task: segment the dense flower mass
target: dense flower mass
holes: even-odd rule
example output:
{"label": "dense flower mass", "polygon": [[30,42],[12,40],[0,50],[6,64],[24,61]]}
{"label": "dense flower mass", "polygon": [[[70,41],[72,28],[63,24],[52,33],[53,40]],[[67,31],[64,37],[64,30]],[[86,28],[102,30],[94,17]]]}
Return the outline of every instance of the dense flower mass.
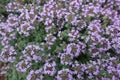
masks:
{"label": "dense flower mass", "polygon": [[120,80],[120,0],[11,0],[5,7],[5,12],[0,12],[0,75],[6,75],[8,80]]}

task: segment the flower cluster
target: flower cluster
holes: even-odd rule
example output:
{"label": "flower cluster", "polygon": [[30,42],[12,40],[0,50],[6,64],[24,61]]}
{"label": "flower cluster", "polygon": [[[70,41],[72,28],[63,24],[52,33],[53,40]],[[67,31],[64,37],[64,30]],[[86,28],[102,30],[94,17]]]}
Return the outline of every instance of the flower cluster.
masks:
{"label": "flower cluster", "polygon": [[25,21],[22,23],[21,24],[19,28],[17,28],[17,32],[18,30],[19,34],[22,34],[26,36],[27,36],[31,35],[29,34],[30,30],[36,29],[34,28],[36,27],[31,26],[29,22]]}
{"label": "flower cluster", "polygon": [[14,62],[16,58],[17,53],[16,52],[13,46],[4,46],[6,47],[2,48],[2,51],[0,55],[0,60],[4,62]]}
{"label": "flower cluster", "polygon": [[57,80],[74,80],[73,76],[72,78],[72,74],[71,70],[70,70],[66,68],[67,69],[63,69],[59,71],[58,72],[57,77],[56,75]]}
{"label": "flower cluster", "polygon": [[35,60],[33,61],[37,61],[41,60],[41,58],[38,53],[40,49],[40,47],[35,45],[30,45],[26,46],[25,50],[23,52],[23,56],[26,60],[30,61]]}
{"label": "flower cluster", "polygon": [[44,65],[44,69],[43,73],[46,74],[51,75],[49,76],[54,76],[55,72],[56,74],[56,68],[55,70],[56,63],[54,62],[50,63],[46,62]]}
{"label": "flower cluster", "polygon": [[29,74],[26,79],[29,80],[43,80],[43,76],[41,72],[42,72],[42,69],[37,69],[39,70],[31,70]]}

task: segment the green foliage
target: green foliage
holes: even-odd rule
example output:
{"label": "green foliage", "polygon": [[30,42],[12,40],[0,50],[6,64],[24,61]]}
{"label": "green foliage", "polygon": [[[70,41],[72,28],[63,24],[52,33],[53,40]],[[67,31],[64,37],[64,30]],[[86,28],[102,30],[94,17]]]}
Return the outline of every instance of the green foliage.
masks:
{"label": "green foliage", "polygon": [[14,64],[10,65],[12,66],[12,68],[8,70],[9,75],[8,73],[6,79],[7,80],[26,80],[26,77],[27,73],[23,73],[19,72],[15,69],[15,66],[13,67],[14,66],[12,65],[16,65]]}

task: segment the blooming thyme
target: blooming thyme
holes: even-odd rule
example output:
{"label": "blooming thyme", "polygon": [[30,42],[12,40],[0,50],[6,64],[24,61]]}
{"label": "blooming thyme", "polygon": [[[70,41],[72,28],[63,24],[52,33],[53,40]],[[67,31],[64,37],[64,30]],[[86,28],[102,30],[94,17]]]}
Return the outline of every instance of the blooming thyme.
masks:
{"label": "blooming thyme", "polygon": [[[120,0],[13,0],[5,5],[5,10],[0,10],[0,69],[0,76],[3,74],[7,74],[7,77],[13,80],[15,79],[40,80],[120,80],[120,57],[119,59],[120,53]],[[18,74],[20,71],[25,75]],[[1,8],[1,2],[0,5]]]}

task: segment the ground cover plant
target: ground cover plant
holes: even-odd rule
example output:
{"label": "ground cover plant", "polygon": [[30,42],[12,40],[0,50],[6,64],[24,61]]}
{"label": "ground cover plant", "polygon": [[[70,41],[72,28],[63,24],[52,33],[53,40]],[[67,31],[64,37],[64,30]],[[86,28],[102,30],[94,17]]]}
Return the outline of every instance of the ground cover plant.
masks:
{"label": "ground cover plant", "polygon": [[2,1],[0,0],[0,80],[120,80],[120,0],[10,0]]}

